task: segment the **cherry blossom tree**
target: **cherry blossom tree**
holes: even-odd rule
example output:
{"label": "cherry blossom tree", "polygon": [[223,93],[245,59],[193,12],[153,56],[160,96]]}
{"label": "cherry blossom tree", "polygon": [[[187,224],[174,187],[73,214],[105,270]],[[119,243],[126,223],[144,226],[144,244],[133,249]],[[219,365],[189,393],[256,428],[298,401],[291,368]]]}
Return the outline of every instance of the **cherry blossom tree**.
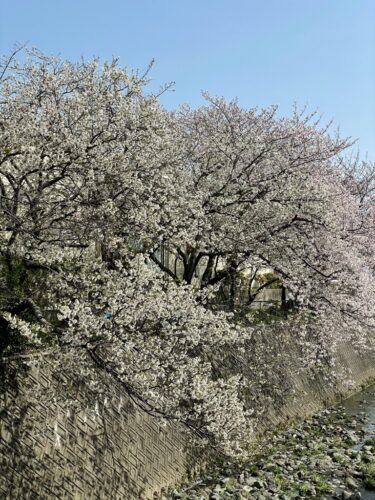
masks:
{"label": "cherry blossom tree", "polygon": [[[319,129],[314,115],[295,112],[291,118],[277,118],[277,108],[244,110],[235,102],[227,103],[222,99],[208,97],[208,106],[196,110],[184,109],[177,116],[187,144],[185,163],[185,170],[190,183],[189,193],[197,209],[185,223],[191,230],[190,242],[183,247],[180,240],[170,239],[168,243],[183,267],[182,281],[191,283],[199,266],[204,269],[201,282],[203,287],[235,276],[238,269],[251,266],[255,269],[270,265],[270,253],[277,251],[278,246],[284,253],[285,242],[294,234],[300,241],[311,238],[304,231],[318,222],[325,210],[329,211],[329,202],[316,183],[316,178],[322,183],[323,172],[350,143],[337,137],[330,139],[326,129]],[[273,284],[276,278],[272,277],[269,285]]]}
{"label": "cherry blossom tree", "polygon": [[164,418],[183,422],[201,435],[211,435],[223,449],[250,430],[241,396],[241,380],[239,376],[227,378],[214,376],[210,362],[215,349],[226,344],[241,345],[245,336],[252,335],[249,329],[241,331],[222,314],[215,315],[197,302],[193,289],[169,282],[146,256],[167,235],[189,242],[191,227],[185,228],[186,212],[195,210],[187,191],[185,172],[180,167],[185,145],[173,117],[158,106],[157,96],[142,91],[148,75],[130,74],[119,67],[116,60],[99,68],[99,61],[71,63],[32,52],[24,64],[12,60],[1,80],[0,121],[1,264],[4,284],[1,308],[1,322],[8,339],[3,347],[5,352],[12,346],[35,349],[70,350],[72,354],[72,373],[87,373],[87,383],[94,387],[97,382],[95,366],[114,376],[132,397],[147,410]]}
{"label": "cherry blossom tree", "polygon": [[[295,335],[304,345],[304,356],[307,364],[320,364],[335,357],[335,350],[340,343],[347,342],[363,348],[373,344],[374,312],[374,286],[372,275],[374,254],[373,199],[373,167],[368,161],[360,164],[342,155],[351,142],[329,134],[328,127],[322,128],[315,114],[294,112],[291,118],[278,118],[276,108],[244,110],[235,102],[227,103],[223,99],[207,97],[208,105],[195,111],[185,107],[177,116],[187,144],[185,165],[191,183],[190,192],[197,208],[194,213],[196,233],[192,227],[188,244],[171,239],[167,241],[183,268],[182,280],[190,284],[201,267],[200,287],[229,282],[230,304],[234,309],[238,274],[245,269],[251,269],[249,284],[249,303],[263,289],[277,282],[288,294],[294,306],[294,316],[289,320],[290,328],[296,325]],[[270,279],[251,292],[258,270],[266,267],[272,269]]]}
{"label": "cherry blossom tree", "polygon": [[[147,74],[132,73],[120,67],[116,59],[101,66],[98,60],[72,63],[31,51],[23,63],[15,57],[6,60],[0,73],[0,225],[1,278],[0,327],[4,333],[0,344],[3,355],[24,349],[50,351],[72,376],[83,377],[96,394],[102,393],[99,371],[107,372],[145,410],[164,419],[182,422],[226,452],[236,453],[252,429],[254,408],[245,403],[252,380],[246,380],[235,365],[228,370],[217,369],[218,357],[230,361],[225,353],[246,358],[246,351],[252,349],[253,337],[272,328],[288,328],[291,337],[299,340],[307,366],[334,354],[339,342],[350,341],[361,347],[368,346],[374,319],[372,178],[369,171],[360,176],[351,164],[344,168],[340,155],[350,142],[329,135],[311,116],[295,112],[291,118],[278,118],[276,108],[245,110],[236,103],[208,97],[208,105],[196,110],[186,108],[170,114],[158,104],[158,94],[146,94]],[[276,273],[264,287],[279,280],[294,300],[294,312],[277,325],[253,325],[249,316],[238,323],[233,315],[215,311],[210,307],[224,279],[230,282],[233,307],[239,271],[250,268],[254,272],[265,265]],[[262,359],[253,359],[252,376],[264,378]],[[174,266],[162,261],[161,248],[169,248],[175,259]],[[193,278],[199,268],[203,270],[197,287]],[[69,352],[70,360],[59,361],[60,352]]]}

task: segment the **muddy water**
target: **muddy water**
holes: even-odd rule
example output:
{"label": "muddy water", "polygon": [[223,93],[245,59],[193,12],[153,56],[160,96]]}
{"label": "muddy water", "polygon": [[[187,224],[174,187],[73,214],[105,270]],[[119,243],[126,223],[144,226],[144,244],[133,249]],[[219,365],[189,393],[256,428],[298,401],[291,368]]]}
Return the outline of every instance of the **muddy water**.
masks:
{"label": "muddy water", "polygon": [[[358,416],[365,415],[368,417],[368,421],[360,425],[365,432],[365,434],[362,443],[358,444],[355,448],[360,448],[364,440],[368,438],[374,437],[375,433],[375,385],[373,385],[358,394],[341,403],[348,415]],[[361,489],[362,499],[371,500],[375,500],[375,491]]]}

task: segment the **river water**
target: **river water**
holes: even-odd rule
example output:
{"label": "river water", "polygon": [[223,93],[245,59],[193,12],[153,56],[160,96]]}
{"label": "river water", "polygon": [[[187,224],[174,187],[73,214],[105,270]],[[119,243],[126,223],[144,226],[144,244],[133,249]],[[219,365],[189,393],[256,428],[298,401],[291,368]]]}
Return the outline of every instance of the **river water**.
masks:
{"label": "river water", "polygon": [[[342,405],[344,407],[347,414],[355,416],[362,412],[368,416],[368,421],[361,426],[365,433],[362,443],[367,438],[374,438],[375,432],[375,385],[372,385],[360,393],[353,396],[343,402]],[[362,499],[371,500],[375,500],[375,491],[361,489]],[[363,444],[361,443],[355,446],[359,449]]]}

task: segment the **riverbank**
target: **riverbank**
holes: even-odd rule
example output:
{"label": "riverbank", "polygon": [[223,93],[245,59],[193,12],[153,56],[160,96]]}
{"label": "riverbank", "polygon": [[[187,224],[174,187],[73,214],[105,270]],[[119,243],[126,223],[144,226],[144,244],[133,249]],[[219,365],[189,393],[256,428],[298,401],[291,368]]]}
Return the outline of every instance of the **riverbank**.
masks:
{"label": "riverbank", "polygon": [[165,498],[189,500],[218,500],[222,498],[263,500],[268,499],[283,500],[308,498],[313,499],[375,499],[375,385],[350,398],[341,405],[325,410],[287,430],[273,432],[265,435],[260,444],[256,458],[240,467],[228,463],[213,471],[195,483],[175,491]]}

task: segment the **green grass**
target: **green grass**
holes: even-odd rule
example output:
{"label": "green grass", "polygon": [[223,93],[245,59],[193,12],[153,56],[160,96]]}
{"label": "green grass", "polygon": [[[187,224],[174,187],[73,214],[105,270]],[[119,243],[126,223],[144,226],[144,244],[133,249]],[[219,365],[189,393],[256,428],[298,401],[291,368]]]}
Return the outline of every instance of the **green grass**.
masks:
{"label": "green grass", "polygon": [[364,445],[367,446],[371,446],[375,448],[375,437],[371,438],[369,438],[364,441]]}
{"label": "green grass", "polygon": [[372,461],[367,464],[362,466],[362,471],[364,475],[364,484],[366,488],[375,490],[375,459],[372,460]]}

